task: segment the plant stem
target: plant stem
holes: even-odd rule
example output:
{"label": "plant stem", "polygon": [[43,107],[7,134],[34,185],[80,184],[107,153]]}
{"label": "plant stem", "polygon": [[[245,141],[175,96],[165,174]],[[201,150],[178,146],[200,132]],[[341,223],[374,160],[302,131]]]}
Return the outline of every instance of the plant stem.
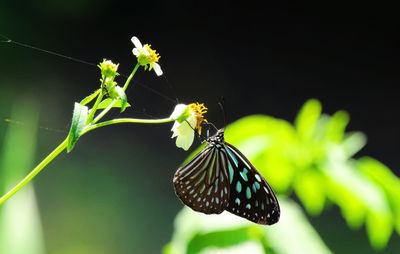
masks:
{"label": "plant stem", "polygon": [[126,81],[124,85],[123,89],[125,92],[132,78],[136,72],[139,67],[140,67],[139,63],[137,63],[132,72]]}
{"label": "plant stem", "polygon": [[9,191],[0,198],[0,205],[1,205],[18,191],[35,177],[46,165],[50,162],[61,152],[67,147],[68,142],[68,138],[67,138],[55,149],[41,162],[22,180]]}
{"label": "plant stem", "polygon": [[93,121],[93,123],[95,123],[99,121],[113,106],[117,101],[117,99],[114,99],[109,105],[109,106],[102,111]]}
{"label": "plant stem", "polygon": [[98,106],[100,103],[103,97],[103,92],[101,92],[98,96],[96,101],[89,114],[87,120],[86,124],[89,124],[91,122],[96,111]]}
{"label": "plant stem", "polygon": [[81,135],[82,135],[90,131],[98,128],[101,127],[113,124],[122,123],[141,123],[150,124],[165,123],[174,121],[175,120],[170,118],[158,119],[143,119],[125,118],[121,118],[119,119],[115,119],[107,121],[102,122],[97,124],[91,125],[88,126],[84,128]]}

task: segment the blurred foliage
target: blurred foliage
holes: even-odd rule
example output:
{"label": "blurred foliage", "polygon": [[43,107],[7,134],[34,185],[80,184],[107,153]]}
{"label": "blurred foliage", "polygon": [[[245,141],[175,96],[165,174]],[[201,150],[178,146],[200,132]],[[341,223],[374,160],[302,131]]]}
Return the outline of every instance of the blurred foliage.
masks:
{"label": "blurred foliage", "polygon": [[[384,165],[371,157],[352,158],[366,143],[366,137],[360,132],[345,133],[349,118],[348,114],[341,110],[330,116],[321,113],[322,109],[319,101],[312,99],[304,104],[297,116],[293,125],[286,121],[263,115],[248,116],[229,125],[226,130],[226,141],[234,145],[246,155],[274,189],[281,204],[281,220],[275,225],[268,227],[253,224],[224,212],[224,215],[208,216],[194,212],[187,208],[177,215],[175,223],[175,231],[171,242],[164,248],[164,253],[203,253],[216,248],[222,248],[221,253],[228,248],[230,253],[245,253],[241,250],[244,242],[246,248],[255,248],[251,253],[264,253],[268,250],[274,253],[326,253],[330,252],[306,218],[301,209],[291,199],[294,193],[309,215],[318,215],[331,204],[337,205],[350,228],[356,229],[365,224],[368,237],[373,249],[382,249],[386,246],[394,228],[400,234],[400,180]],[[291,242],[290,246],[281,241]]]}
{"label": "blurred foliage", "polygon": [[[43,234],[40,218],[34,191],[32,184],[29,184],[6,203],[0,207],[0,253],[15,254],[23,254],[27,253],[36,254],[41,254],[45,253]],[[0,187],[1,193],[5,193],[16,183],[26,175],[32,166],[36,145],[36,132],[25,126],[20,124],[10,124],[5,133],[5,138],[0,156]],[[27,98],[22,98],[15,103],[11,117],[15,119],[24,119],[25,123],[30,126],[36,126],[38,121],[38,114],[37,105]]]}

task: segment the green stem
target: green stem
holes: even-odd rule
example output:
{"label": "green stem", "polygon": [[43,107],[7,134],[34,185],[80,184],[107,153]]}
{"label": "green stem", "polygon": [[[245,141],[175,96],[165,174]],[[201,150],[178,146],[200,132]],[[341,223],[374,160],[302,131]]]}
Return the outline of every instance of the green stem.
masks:
{"label": "green stem", "polygon": [[98,106],[100,103],[103,97],[103,92],[101,92],[98,96],[96,101],[89,114],[87,120],[86,124],[89,124],[91,122],[96,111]]}
{"label": "green stem", "polygon": [[170,118],[158,119],[143,119],[125,118],[121,118],[119,119],[115,119],[107,121],[102,122],[97,124],[91,125],[88,126],[84,128],[81,135],[82,135],[92,130],[105,126],[120,123],[141,123],[150,124],[165,123],[174,121],[175,120]]}
{"label": "green stem", "polygon": [[95,123],[99,121],[113,106],[117,101],[119,99],[114,99],[109,105],[109,106],[102,111],[93,121],[93,123]]}
{"label": "green stem", "polygon": [[46,165],[50,162],[61,152],[67,147],[68,142],[68,138],[67,138],[55,149],[39,164],[22,180],[9,191],[0,198],[0,205],[1,205],[18,191],[35,177]]}
{"label": "green stem", "polygon": [[130,82],[137,70],[140,66],[139,63],[137,63],[132,72],[126,81],[124,85],[123,89],[125,92]]}

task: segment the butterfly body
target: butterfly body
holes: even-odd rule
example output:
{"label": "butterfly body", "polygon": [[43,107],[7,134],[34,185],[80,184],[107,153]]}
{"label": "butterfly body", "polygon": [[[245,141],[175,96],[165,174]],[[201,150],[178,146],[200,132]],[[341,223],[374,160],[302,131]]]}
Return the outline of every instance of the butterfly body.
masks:
{"label": "butterfly body", "polygon": [[224,141],[224,132],[221,128],[214,136],[209,137],[206,141],[208,144],[202,151],[186,164],[178,169],[174,177],[174,184],[176,193],[183,203],[196,211],[208,214],[218,214],[226,210],[236,215],[247,219],[258,224],[269,225],[276,223],[279,220],[280,212],[278,201],[273,191],[264,178],[241,152],[233,146]]}

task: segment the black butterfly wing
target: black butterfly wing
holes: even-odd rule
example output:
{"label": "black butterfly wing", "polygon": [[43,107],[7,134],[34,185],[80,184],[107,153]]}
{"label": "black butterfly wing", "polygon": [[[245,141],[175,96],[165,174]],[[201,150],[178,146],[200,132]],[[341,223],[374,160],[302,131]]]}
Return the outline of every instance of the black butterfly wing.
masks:
{"label": "black butterfly wing", "polygon": [[240,151],[231,145],[225,142],[224,147],[228,155],[227,157],[229,161],[228,164],[229,173],[232,174],[231,179],[229,203],[226,210],[236,215],[240,216],[258,224],[269,225],[278,222],[280,215],[280,208],[276,197],[272,189],[261,174],[256,169]]}
{"label": "black butterfly wing", "polygon": [[174,176],[174,184],[176,193],[183,203],[193,209],[193,210],[207,214],[218,214],[225,210],[229,201],[230,184],[229,183],[229,174],[226,163],[228,160],[227,154],[221,151],[220,146],[207,146],[189,162],[177,170]]}

